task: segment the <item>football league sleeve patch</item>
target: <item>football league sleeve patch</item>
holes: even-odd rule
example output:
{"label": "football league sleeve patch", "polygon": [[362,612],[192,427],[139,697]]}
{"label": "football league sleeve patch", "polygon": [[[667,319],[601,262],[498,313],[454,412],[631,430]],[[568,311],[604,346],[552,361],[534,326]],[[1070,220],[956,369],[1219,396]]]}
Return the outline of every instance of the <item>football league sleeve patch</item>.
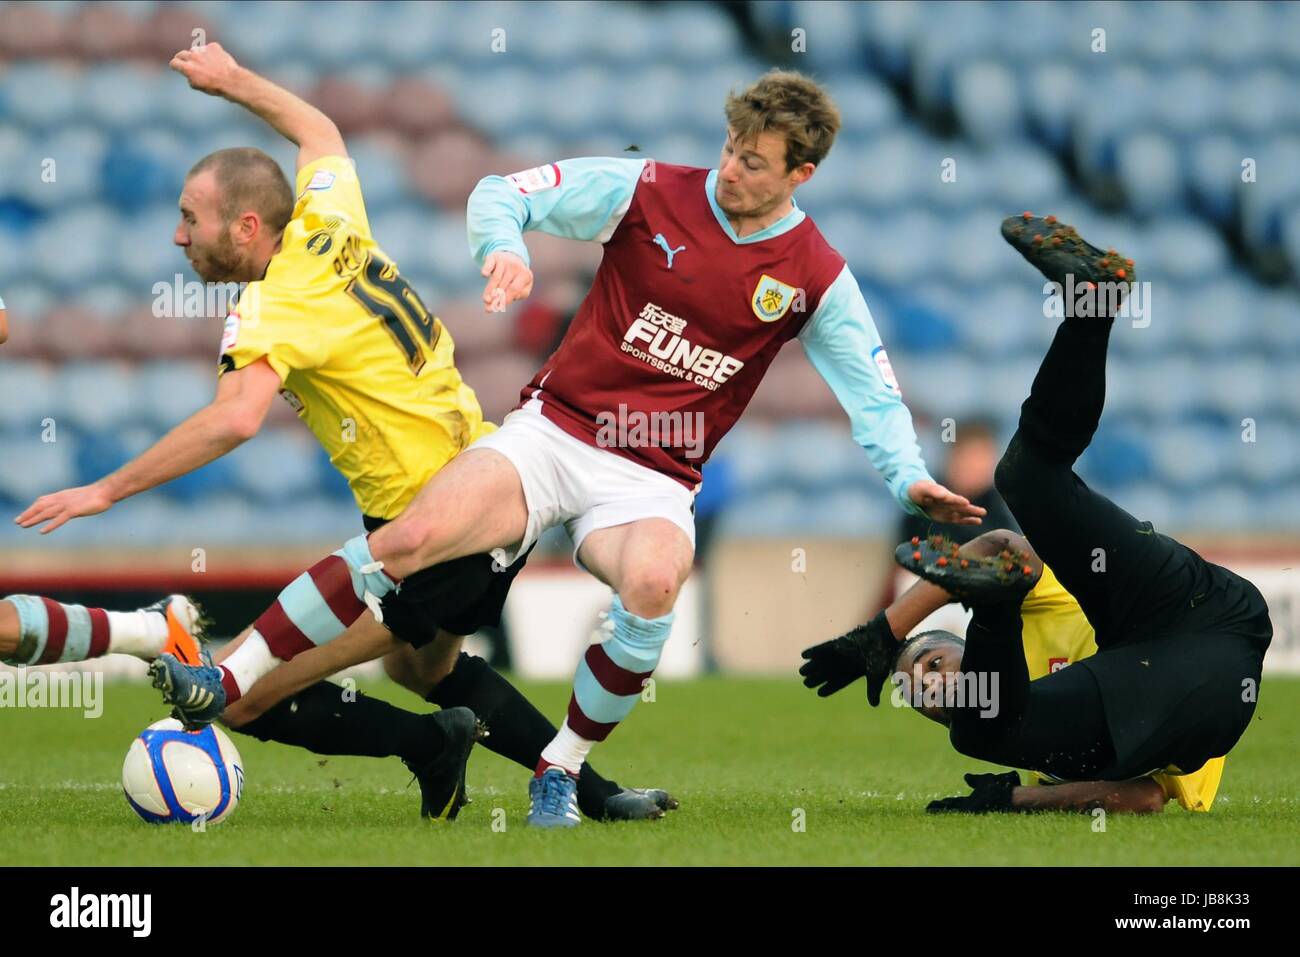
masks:
{"label": "football league sleeve patch", "polygon": [[312,234],[317,232],[315,227],[334,218],[342,218],[355,231],[365,238],[370,238],[370,229],[359,180],[352,159],[342,156],[324,156],[303,167],[297,174],[294,219],[302,221]]}
{"label": "football league sleeve patch", "polygon": [[602,242],[608,241],[628,210],[647,161],[622,158],[589,157],[563,160],[503,176],[484,176],[470,196],[467,206],[467,229],[471,252],[480,266],[490,253],[503,250],[517,254],[527,263],[530,259],[523,238],[524,231],[537,230],[563,238]]}

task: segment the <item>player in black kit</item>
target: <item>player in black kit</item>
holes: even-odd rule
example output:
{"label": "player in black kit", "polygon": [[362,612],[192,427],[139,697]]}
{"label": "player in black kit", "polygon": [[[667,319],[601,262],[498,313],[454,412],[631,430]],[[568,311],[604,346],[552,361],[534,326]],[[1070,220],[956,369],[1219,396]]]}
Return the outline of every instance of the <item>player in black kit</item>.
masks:
{"label": "player in black kit", "polygon": [[[1036,553],[1077,600],[1096,634],[1097,654],[1030,682],[1021,641],[1020,602],[1038,578],[1036,569],[1015,556],[961,561],[946,542],[927,540],[900,545],[897,561],[971,607],[974,613],[964,644],[938,666],[945,677],[998,673],[998,707],[949,699],[924,713],[949,727],[953,748],[969,757],[1039,772],[1061,781],[1122,781],[1160,770],[1182,775],[1231,750],[1248,726],[1256,705],[1264,655],[1273,635],[1267,607],[1256,586],[1139,520],[1085,485],[1072,466],[1091,442],[1104,405],[1106,353],[1115,313],[1135,276],[1132,262],[1087,244],[1072,227],[1026,214],[1004,221],[1002,235],[1054,283],[1088,291],[1071,303],[1025,400],[1017,429],[996,470],[996,485]],[[806,652],[805,678],[839,684],[855,670],[877,688],[894,668],[900,645],[889,632],[869,625]],[[1018,777],[1014,773],[967,776],[973,793],[933,802],[930,811],[1010,811],[1053,805],[1036,800],[1050,789],[1016,788]]]}

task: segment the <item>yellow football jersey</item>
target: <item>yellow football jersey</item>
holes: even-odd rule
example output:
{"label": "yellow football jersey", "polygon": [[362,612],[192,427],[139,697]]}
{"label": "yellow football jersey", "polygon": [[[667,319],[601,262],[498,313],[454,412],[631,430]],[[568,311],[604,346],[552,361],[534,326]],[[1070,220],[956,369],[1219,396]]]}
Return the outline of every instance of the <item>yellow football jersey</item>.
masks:
{"label": "yellow football jersey", "polygon": [[[1044,566],[1043,575],[1022,603],[1022,635],[1029,677],[1034,680],[1096,653],[1095,634],[1077,601],[1061,584],[1049,567]],[[1222,774],[1225,756],[1210,760],[1199,770],[1191,774],[1178,775],[1162,772],[1151,776],[1161,785],[1169,799],[1176,799],[1183,808],[1194,811],[1208,811],[1213,803]],[[1040,775],[1030,771],[1030,784],[1041,783]]]}
{"label": "yellow football jersey", "polygon": [[249,283],[227,320],[221,348],[221,372],[265,358],[283,381],[283,394],[325,448],[333,465],[345,476],[364,515],[393,519],[436,472],[477,437],[495,427],[484,422],[477,399],[454,367],[454,341],[372,238],[357,175],[350,158],[333,156],[320,158],[298,171],[294,212],[262,281]]}

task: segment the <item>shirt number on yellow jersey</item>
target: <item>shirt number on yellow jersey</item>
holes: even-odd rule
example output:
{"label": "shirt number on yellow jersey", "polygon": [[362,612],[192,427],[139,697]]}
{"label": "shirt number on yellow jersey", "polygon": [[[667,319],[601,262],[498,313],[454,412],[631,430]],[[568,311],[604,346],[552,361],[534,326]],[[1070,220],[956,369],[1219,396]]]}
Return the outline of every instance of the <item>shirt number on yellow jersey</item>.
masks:
{"label": "shirt number on yellow jersey", "polygon": [[372,252],[367,255],[362,270],[345,286],[345,291],[370,314],[378,319],[404,354],[413,373],[418,375],[426,361],[426,353],[420,346],[420,341],[432,351],[441,333],[441,323],[426,308],[418,295],[398,272],[395,264]]}

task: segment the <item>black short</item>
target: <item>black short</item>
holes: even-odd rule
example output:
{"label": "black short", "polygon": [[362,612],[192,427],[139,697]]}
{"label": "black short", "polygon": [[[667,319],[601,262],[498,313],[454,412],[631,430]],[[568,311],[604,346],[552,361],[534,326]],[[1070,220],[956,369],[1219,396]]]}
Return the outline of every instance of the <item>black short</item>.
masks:
{"label": "black short", "polygon": [[1189,600],[1158,625],[1150,626],[1149,637],[1108,647],[1077,664],[1092,670],[1100,687],[1120,769],[1138,774],[1171,764],[1190,774],[1208,760],[1225,754],[1234,746],[1252,719],[1258,697],[1264,657],[1273,636],[1267,605],[1255,585],[1224,568],[1205,561],[1185,548],[1192,583]]}
{"label": "black short", "polygon": [[[528,559],[526,553],[507,568],[502,568],[487,554],[470,555],[427,568],[406,577],[399,588],[382,599],[381,604],[385,625],[398,638],[419,649],[432,641],[439,629],[458,635],[469,635],[482,628],[498,625],[506,598],[513,581]],[[388,521],[363,515],[366,532],[373,532]]]}

